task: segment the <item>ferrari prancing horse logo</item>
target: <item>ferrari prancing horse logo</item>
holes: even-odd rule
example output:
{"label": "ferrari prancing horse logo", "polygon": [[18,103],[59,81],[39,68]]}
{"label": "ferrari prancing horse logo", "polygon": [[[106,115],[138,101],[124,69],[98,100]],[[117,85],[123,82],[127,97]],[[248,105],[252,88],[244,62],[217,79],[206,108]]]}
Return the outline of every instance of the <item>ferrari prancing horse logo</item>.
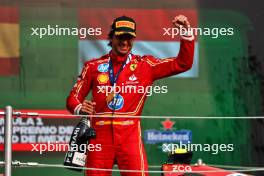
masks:
{"label": "ferrari prancing horse logo", "polygon": [[133,71],[137,68],[137,64],[131,64],[130,66],[130,70]]}

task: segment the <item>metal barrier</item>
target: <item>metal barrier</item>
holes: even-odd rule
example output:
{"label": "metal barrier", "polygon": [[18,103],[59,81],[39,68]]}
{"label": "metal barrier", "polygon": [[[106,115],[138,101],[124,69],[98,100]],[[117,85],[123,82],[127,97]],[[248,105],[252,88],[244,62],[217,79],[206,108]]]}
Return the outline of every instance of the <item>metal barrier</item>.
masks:
{"label": "metal barrier", "polygon": [[[4,122],[5,128],[4,132],[5,140],[4,138],[5,147],[4,145],[5,157],[5,161],[0,161],[0,166],[5,166],[4,176],[12,176],[12,167],[32,167],[63,168],[71,168],[76,169],[76,167],[65,166],[60,164],[53,164],[33,162],[28,162],[12,161],[12,138],[13,130],[12,132],[13,124],[13,117],[20,116],[20,115],[33,116],[66,116],[79,117],[79,115],[57,114],[42,114],[34,112],[30,112],[24,113],[17,111],[13,112],[13,108],[10,106],[5,106],[5,112],[0,112],[0,114],[5,116]],[[122,172],[132,172],[137,173],[141,172],[148,173],[154,173],[158,174],[163,173],[171,173],[171,171],[161,171],[160,168],[162,166],[151,166],[148,168],[157,168],[160,170],[150,170],[146,171],[138,170],[125,170],[115,169],[95,168],[83,167],[82,170],[96,170],[101,171]],[[264,167],[245,167],[239,166],[217,165],[210,165],[216,167],[229,169],[226,171],[233,172],[243,172],[264,171]],[[149,119],[164,119],[168,118],[175,119],[196,119],[197,117],[177,117],[173,116],[169,117],[164,116],[117,116],[122,118],[133,117],[137,117]],[[260,116],[254,117],[199,117],[201,119],[264,119],[264,117]],[[206,173],[223,172],[225,171],[220,169],[219,170],[197,171],[192,173]],[[202,165],[199,159],[197,165]],[[110,116],[110,118],[115,118],[116,116]],[[98,117],[98,114],[93,116]],[[104,117],[106,116],[101,116]],[[193,172],[188,172],[191,173]]]}
{"label": "metal barrier", "polygon": [[5,144],[4,148],[5,156],[5,176],[11,176],[12,174],[12,119],[13,111],[11,106],[6,106],[5,111],[5,129],[4,134],[5,138],[4,142]]}

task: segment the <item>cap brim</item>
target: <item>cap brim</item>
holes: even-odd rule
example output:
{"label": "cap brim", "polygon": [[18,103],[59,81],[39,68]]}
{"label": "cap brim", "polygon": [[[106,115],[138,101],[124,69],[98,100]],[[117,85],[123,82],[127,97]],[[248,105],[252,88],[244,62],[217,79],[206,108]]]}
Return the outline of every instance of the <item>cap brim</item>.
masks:
{"label": "cap brim", "polygon": [[115,35],[119,36],[117,35],[129,34],[134,37],[136,37],[136,36],[135,32],[121,31],[117,31],[116,30]]}

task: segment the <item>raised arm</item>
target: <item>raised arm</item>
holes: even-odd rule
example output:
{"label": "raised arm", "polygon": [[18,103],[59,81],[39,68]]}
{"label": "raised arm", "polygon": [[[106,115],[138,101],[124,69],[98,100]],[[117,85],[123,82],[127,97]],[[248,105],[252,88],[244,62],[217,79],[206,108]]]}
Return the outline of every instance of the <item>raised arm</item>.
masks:
{"label": "raised arm", "polygon": [[[189,30],[190,32],[185,34],[186,35],[181,35],[181,39],[180,50],[178,56],[165,59],[158,59],[152,56],[145,56],[145,60],[147,61],[152,68],[152,74],[153,80],[155,80],[170,76],[184,72],[188,70],[192,67],[194,55],[194,36],[192,35],[191,30]],[[190,25],[188,20],[185,16],[181,15],[177,16],[176,16],[172,22],[176,28],[182,28],[187,30],[190,29]]]}

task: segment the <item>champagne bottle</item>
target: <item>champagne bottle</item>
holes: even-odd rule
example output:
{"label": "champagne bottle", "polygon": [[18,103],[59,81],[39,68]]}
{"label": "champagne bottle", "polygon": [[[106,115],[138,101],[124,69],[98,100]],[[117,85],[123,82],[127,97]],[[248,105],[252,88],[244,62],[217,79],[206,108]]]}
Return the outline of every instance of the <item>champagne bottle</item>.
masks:
{"label": "champagne bottle", "polygon": [[80,169],[76,168],[69,168],[69,169],[78,171],[82,171],[82,169],[81,168],[85,166],[86,159],[87,155],[87,146],[90,138],[95,138],[96,134],[94,129],[92,127],[91,129],[90,120],[87,119],[87,117],[82,117],[80,121],[74,129],[71,136],[69,144],[69,147],[64,160],[64,165],[67,166],[80,167]]}

